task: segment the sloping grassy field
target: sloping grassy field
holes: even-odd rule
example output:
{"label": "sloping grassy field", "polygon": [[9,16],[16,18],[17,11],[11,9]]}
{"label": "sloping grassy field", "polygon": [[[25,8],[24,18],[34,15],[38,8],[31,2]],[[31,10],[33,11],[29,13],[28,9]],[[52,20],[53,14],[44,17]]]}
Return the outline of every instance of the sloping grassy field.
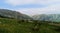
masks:
{"label": "sloping grassy field", "polygon": [[37,31],[32,30],[33,26],[34,28],[34,23],[25,22],[21,22],[21,20],[19,20],[20,22],[19,24],[18,20],[14,19],[1,18],[0,19],[0,33],[60,33],[60,32],[59,28],[60,30],[60,26],[50,25],[48,23],[44,23],[40,25],[39,26],[39,30]]}

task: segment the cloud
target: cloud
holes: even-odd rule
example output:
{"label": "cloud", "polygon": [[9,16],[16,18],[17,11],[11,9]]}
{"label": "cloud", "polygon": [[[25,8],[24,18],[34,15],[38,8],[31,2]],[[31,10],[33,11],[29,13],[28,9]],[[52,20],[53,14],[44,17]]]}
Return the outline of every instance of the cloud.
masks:
{"label": "cloud", "polygon": [[60,0],[5,0],[5,3],[7,3],[14,6],[20,5],[31,4],[40,4],[47,5],[51,4],[58,3],[60,2]]}
{"label": "cloud", "polygon": [[35,1],[33,0],[5,0],[5,2],[14,6],[18,5],[22,5],[32,3]]}
{"label": "cloud", "polygon": [[46,7],[36,8],[22,8],[16,9],[17,11],[28,15],[41,14],[60,14],[60,0],[7,0],[4,2],[14,6],[20,5],[33,4],[37,4],[42,5],[40,4],[44,5],[48,5]]}
{"label": "cloud", "polygon": [[25,14],[30,15],[41,14],[60,14],[60,4],[54,4],[56,5],[47,6],[49,7],[39,8],[29,8],[17,9],[17,11]]}

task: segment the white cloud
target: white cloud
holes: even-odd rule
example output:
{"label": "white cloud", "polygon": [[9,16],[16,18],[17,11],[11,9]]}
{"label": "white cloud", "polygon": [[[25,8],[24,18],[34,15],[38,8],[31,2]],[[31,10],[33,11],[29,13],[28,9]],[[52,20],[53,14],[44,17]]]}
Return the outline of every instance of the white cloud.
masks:
{"label": "white cloud", "polygon": [[44,8],[30,8],[18,9],[17,10],[22,13],[29,15],[41,14],[60,14],[60,4],[54,4],[56,5],[52,5]]}
{"label": "white cloud", "polygon": [[47,5],[47,7],[39,8],[29,8],[17,9],[19,12],[29,15],[40,14],[52,14],[50,13],[55,14],[53,13],[57,14],[55,13],[59,14],[60,12],[60,0],[6,0],[6,3],[10,4],[14,6],[20,5],[31,4],[40,4]]}
{"label": "white cloud", "polygon": [[5,0],[5,2],[14,6],[27,4],[43,4],[44,5],[56,3],[60,2],[60,0]]}
{"label": "white cloud", "polygon": [[14,6],[18,5],[22,5],[32,3],[35,1],[33,0],[6,0],[5,2]]}

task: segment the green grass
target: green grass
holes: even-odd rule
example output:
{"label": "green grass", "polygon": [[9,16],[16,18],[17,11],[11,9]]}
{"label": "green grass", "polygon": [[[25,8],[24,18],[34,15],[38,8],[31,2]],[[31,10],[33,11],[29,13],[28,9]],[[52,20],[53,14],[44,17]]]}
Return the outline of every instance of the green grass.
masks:
{"label": "green grass", "polygon": [[[55,30],[56,28],[60,27],[60,26],[58,26],[50,25],[46,23],[40,25],[39,27],[39,31],[34,31],[31,29],[35,26],[34,25],[33,23],[29,23],[25,22],[18,23],[18,20],[14,19],[1,18],[0,19],[0,33],[31,33],[29,32],[34,33],[60,33],[60,32]],[[21,21],[21,20],[20,19],[20,21]]]}

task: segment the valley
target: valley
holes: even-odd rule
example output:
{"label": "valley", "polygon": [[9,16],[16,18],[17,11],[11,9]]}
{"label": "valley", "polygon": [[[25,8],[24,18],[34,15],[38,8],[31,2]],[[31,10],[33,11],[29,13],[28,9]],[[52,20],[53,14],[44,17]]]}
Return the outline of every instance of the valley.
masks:
{"label": "valley", "polygon": [[[29,16],[15,11],[3,9],[0,9],[0,33],[60,33],[60,23],[59,19],[60,21],[60,16],[55,14],[50,15],[48,16],[44,14],[40,15],[35,15],[32,17]],[[56,16],[57,16],[57,17],[56,18]]]}

